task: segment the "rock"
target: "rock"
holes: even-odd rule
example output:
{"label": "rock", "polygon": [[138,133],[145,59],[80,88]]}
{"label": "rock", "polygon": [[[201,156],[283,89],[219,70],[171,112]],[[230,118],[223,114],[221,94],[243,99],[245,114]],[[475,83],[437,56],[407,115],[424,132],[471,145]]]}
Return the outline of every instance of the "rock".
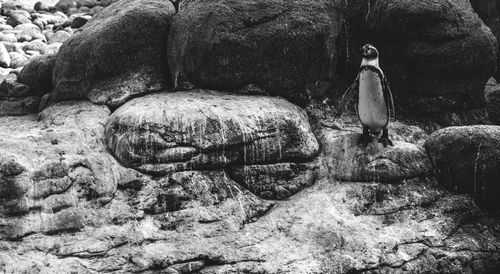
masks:
{"label": "rock", "polygon": [[104,8],[103,6],[96,6],[92,8],[91,9],[88,13],[89,15],[94,16],[100,13]]}
{"label": "rock", "polygon": [[0,98],[0,117],[7,116],[11,116],[24,115],[38,112],[38,105],[40,101],[40,96],[30,96],[28,97],[6,97]]}
{"label": "rock", "polygon": [[[318,144],[311,130],[305,114],[301,109],[282,99],[262,96],[242,96],[201,90],[190,92],[164,93],[150,95],[132,100],[115,111],[106,124],[106,141],[109,148],[123,165],[151,174],[164,174],[175,171],[221,167],[229,165],[254,164],[269,164],[292,161],[304,161],[314,157],[318,149]],[[148,112],[141,111],[148,108]]]}
{"label": "rock", "polygon": [[78,0],[76,1],[77,5],[78,8],[82,7],[86,7],[91,8],[95,6],[96,5],[96,1],[92,0]]}
{"label": "rock", "polygon": [[43,11],[50,12],[52,10],[50,6],[48,4],[38,1],[40,2],[36,2],[33,8],[34,8],[35,11]]}
{"label": "rock", "polygon": [[28,91],[30,91],[30,87],[22,83],[18,82],[18,76],[12,73],[6,76],[0,84],[0,98],[5,97],[25,97],[34,95],[38,95],[36,94],[32,94]]}
{"label": "rock", "polygon": [[[117,4],[108,7],[92,20],[85,25],[81,30],[66,41],[59,51],[54,69],[54,91],[52,95],[52,100],[57,101],[73,98],[89,98],[92,102],[117,107],[125,102],[131,97],[161,89],[166,86],[166,59],[161,57],[166,41],[171,17],[176,13],[170,1],[148,0],[141,0]],[[144,25],[155,26],[144,30]]]}
{"label": "rock", "polygon": [[23,44],[18,42],[16,43],[6,42],[2,42],[3,46],[4,45],[8,52],[15,52],[22,53],[23,51],[22,49],[24,45]]}
{"label": "rock", "polygon": [[[214,208],[223,207],[225,203],[235,200],[241,199],[242,206],[248,214],[243,221],[247,221],[261,211],[267,210],[272,203],[261,201],[230,179],[227,176],[223,171],[185,171],[175,173],[158,181],[158,187],[151,189],[147,199],[141,199],[147,202],[142,205],[147,213],[158,214],[170,212],[175,212],[175,216],[184,217],[184,219],[178,218],[177,221],[184,223],[191,222],[187,215],[193,209],[202,207],[207,208]],[[208,216],[199,221],[214,221],[225,216]],[[242,216],[234,216],[240,218]],[[207,217],[212,219],[206,219]]]}
{"label": "rock", "polygon": [[38,39],[46,40],[45,36],[42,35],[39,27],[31,23],[26,23],[28,24],[22,24],[18,25],[13,29],[16,30],[20,30],[20,32],[16,33],[16,37],[19,42],[28,41],[28,42],[33,40]]}
{"label": "rock", "polygon": [[64,43],[71,35],[67,32],[63,30],[62,30],[55,32],[50,38],[48,41],[48,44],[57,43]]}
{"label": "rock", "polygon": [[0,24],[0,31],[12,30],[13,28],[12,26],[4,24]]}
{"label": "rock", "polygon": [[9,55],[11,60],[11,64],[10,67],[13,68],[17,68],[25,66],[28,62],[29,61],[27,57],[24,56],[24,55],[17,52],[10,52]]}
{"label": "rock", "polygon": [[19,82],[26,84],[30,87],[30,90],[33,94],[42,95],[51,91],[52,89],[52,72],[55,62],[55,55],[43,55],[38,57],[31,59],[29,63],[23,68],[19,75]]}
{"label": "rock", "polygon": [[42,20],[48,24],[64,24],[67,20],[68,22],[68,18],[64,13],[57,11],[59,12],[49,13],[33,13],[31,16],[36,20]]}
{"label": "rock", "polygon": [[20,24],[31,23],[31,21],[28,13],[28,16],[26,16],[26,14],[19,11],[18,12],[14,12],[10,14],[9,18],[8,18],[6,23],[11,26],[14,27]]}
{"label": "rock", "polygon": [[487,86],[486,85],[485,93],[486,103],[486,108],[488,115],[488,119],[492,122],[497,125],[500,125],[500,87],[494,79],[490,79]]}
{"label": "rock", "polygon": [[38,27],[43,30],[48,23],[45,20],[41,19],[34,19],[32,23]]}
{"label": "rock", "polygon": [[[11,117],[1,118],[2,130],[0,134],[0,172],[7,173],[9,184],[1,183],[11,193],[15,191],[16,195],[2,196],[0,211],[1,215],[8,214],[15,217],[5,219],[0,230],[0,239],[21,237],[33,233],[44,233],[51,234],[79,230],[97,220],[104,220],[104,216],[89,218],[92,207],[108,203],[116,190],[117,182],[136,179],[131,173],[124,169],[106,152],[102,140],[102,125],[109,115],[109,111],[105,108],[93,105],[88,102],[70,102],[63,104],[54,104],[40,113],[38,120],[35,116]],[[108,174],[116,174],[112,179]]]}
{"label": "rock", "polygon": [[323,165],[327,169],[329,174],[333,174],[334,178],[343,181],[354,181],[396,183],[405,180],[414,178],[430,176],[432,173],[432,166],[423,148],[413,144],[399,141],[393,141],[394,146],[385,148],[375,140],[365,148],[356,144],[361,134],[344,131],[324,129],[319,138],[323,151],[324,162]]}
{"label": "rock", "polygon": [[47,44],[45,43],[41,40],[33,40],[33,41],[25,43],[23,46],[22,50],[25,52],[30,51],[36,51],[40,53],[45,53],[47,49]]}
{"label": "rock", "polygon": [[59,50],[62,45],[63,44],[59,42],[55,42],[47,46],[45,53],[47,55],[55,55],[57,54]]}
{"label": "rock", "polygon": [[249,84],[255,84],[273,95],[278,95],[299,103],[304,103],[310,96],[306,91],[306,85],[322,80],[332,80],[337,66],[337,49],[334,41],[339,38],[342,27],[342,17],[343,1],[265,1],[236,1],[223,0],[219,1],[187,1],[181,2],[180,12],[173,19],[167,48],[170,67],[178,86],[183,81],[192,82],[195,86],[238,90]]}
{"label": "rock", "polygon": [[[478,17],[468,1],[422,1],[418,2],[393,0],[381,1],[370,3],[360,0],[348,1],[350,11],[348,20],[349,30],[349,64],[348,82],[352,81],[359,66],[360,57],[358,48],[368,40],[376,46],[380,53],[383,70],[391,83],[395,101],[400,111],[415,117],[421,117],[421,114],[436,115],[445,112],[457,112],[464,110],[483,108],[486,104],[482,93],[485,84],[496,68],[496,40],[491,32]],[[347,45],[345,40],[342,44]]]}
{"label": "rock", "polygon": [[15,34],[11,33],[3,34],[5,33],[0,33],[0,41],[5,42],[10,42],[14,43],[17,42],[17,38],[16,38]]}
{"label": "rock", "polygon": [[498,195],[500,195],[500,187],[498,184],[498,179],[500,175],[500,161],[499,154],[500,146],[500,127],[496,126],[488,126],[476,125],[478,126],[456,127],[450,127],[434,132],[426,143],[425,147],[432,161],[437,178],[440,184],[453,191],[470,194],[478,205],[491,210],[498,211],[500,208],[498,201]]}
{"label": "rock", "polygon": [[0,66],[5,68],[10,67],[11,61],[11,59],[9,53],[6,48],[3,42],[1,43],[0,44]]}
{"label": "rock", "polygon": [[56,9],[63,12],[67,12],[70,8],[76,8],[77,6],[77,5],[76,1],[72,0],[60,0],[55,6]]}
{"label": "rock", "polygon": [[308,163],[280,163],[278,164],[254,165],[236,166],[228,168],[230,177],[259,197],[266,199],[285,199],[298,192],[304,188],[313,185],[316,181],[319,175],[319,165]]}
{"label": "rock", "polygon": [[71,27],[72,28],[79,28],[85,25],[92,17],[89,15],[83,15],[81,16],[76,17],[72,20]]}

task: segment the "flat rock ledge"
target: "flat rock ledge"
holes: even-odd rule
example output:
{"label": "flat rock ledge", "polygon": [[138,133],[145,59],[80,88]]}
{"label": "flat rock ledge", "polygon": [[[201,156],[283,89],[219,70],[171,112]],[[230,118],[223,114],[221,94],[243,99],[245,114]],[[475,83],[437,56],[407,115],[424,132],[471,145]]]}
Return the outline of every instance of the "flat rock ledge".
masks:
{"label": "flat rock ledge", "polygon": [[432,174],[432,165],[424,149],[418,145],[401,141],[393,141],[394,145],[385,148],[375,140],[365,147],[356,144],[361,134],[348,131],[343,131],[331,129],[325,129],[320,132],[319,140],[323,149],[321,155],[323,166],[328,174],[335,179],[345,181],[380,182],[396,183],[406,179],[410,179],[420,177],[426,177]]}

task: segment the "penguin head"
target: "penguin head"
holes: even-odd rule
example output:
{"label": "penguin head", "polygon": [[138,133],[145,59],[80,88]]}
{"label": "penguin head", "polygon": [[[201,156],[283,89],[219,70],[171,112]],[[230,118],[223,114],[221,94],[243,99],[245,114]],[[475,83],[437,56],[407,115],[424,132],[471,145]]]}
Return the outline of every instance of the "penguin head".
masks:
{"label": "penguin head", "polygon": [[369,60],[372,59],[378,58],[378,52],[376,48],[372,45],[370,44],[365,44],[361,49],[361,53],[363,57],[364,58]]}

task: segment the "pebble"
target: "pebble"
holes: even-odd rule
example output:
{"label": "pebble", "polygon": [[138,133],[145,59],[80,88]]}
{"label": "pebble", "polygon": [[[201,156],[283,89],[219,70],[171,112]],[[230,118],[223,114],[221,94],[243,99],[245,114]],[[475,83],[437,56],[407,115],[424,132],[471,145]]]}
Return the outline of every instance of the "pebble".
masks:
{"label": "pebble", "polygon": [[8,77],[10,85],[4,84],[5,94],[0,94],[0,101],[7,93],[11,96],[29,96],[24,93],[26,87],[17,84],[13,79],[31,59],[41,55],[55,55],[66,40],[74,34],[75,30],[82,27],[105,7],[117,0],[61,0],[53,7],[40,0],[31,7],[27,6],[25,2],[13,0],[5,1],[0,1],[0,85]]}
{"label": "pebble", "polygon": [[11,33],[0,33],[0,41],[7,42],[13,42],[13,43],[17,42],[17,38],[16,38],[15,34]]}
{"label": "pebble", "polygon": [[3,43],[0,43],[0,66],[4,68],[6,68],[10,67],[11,63],[11,59],[8,51]]}
{"label": "pebble", "polygon": [[59,42],[63,43],[64,42],[70,37],[71,37],[71,34],[63,30],[58,30],[60,31],[55,32],[48,41],[48,43],[49,45],[54,43]]}
{"label": "pebble", "polygon": [[27,57],[22,54],[18,52],[9,52],[10,60],[11,60],[10,67],[15,69],[16,68],[23,67],[29,60]]}

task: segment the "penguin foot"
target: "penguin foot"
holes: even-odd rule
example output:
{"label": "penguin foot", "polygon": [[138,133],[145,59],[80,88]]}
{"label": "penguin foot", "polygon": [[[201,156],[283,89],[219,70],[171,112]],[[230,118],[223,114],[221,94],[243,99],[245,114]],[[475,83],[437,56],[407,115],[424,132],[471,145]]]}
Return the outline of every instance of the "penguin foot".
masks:
{"label": "penguin foot", "polygon": [[382,137],[379,139],[379,143],[383,144],[384,148],[385,147],[389,146],[387,145],[394,146],[391,140],[387,137]]}
{"label": "penguin foot", "polygon": [[358,141],[358,145],[361,145],[366,146],[370,143],[372,142],[372,137],[368,134],[365,134],[361,135],[361,136]]}
{"label": "penguin foot", "polygon": [[385,129],[384,128],[382,136],[379,139],[379,143],[383,144],[384,148],[385,147],[389,146],[387,145],[394,146],[391,140],[389,139],[388,135],[388,131],[389,130]]}

